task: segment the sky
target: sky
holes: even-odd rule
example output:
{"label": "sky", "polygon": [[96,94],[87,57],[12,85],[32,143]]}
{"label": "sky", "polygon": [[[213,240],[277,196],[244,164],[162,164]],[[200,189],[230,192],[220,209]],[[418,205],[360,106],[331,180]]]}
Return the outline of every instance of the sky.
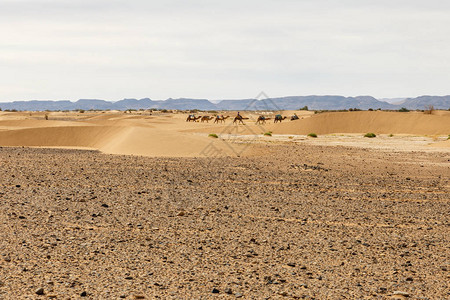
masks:
{"label": "sky", "polygon": [[23,100],[56,100],[101,99],[114,101],[126,98],[149,98],[157,100],[183,97],[215,100],[253,98],[263,91],[270,97],[313,95],[339,95],[348,96],[369,95],[380,98],[414,97],[422,95],[450,95],[450,0],[440,0],[226,0],[167,0],[163,1],[141,0],[0,0],[0,102]]}

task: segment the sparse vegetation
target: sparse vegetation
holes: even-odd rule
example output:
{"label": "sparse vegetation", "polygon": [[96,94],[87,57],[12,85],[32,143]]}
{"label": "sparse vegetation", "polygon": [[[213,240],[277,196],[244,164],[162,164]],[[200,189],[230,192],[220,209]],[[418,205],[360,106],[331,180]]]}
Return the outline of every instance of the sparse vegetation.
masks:
{"label": "sparse vegetation", "polygon": [[424,111],[425,114],[432,114],[434,110],[434,106],[432,105],[427,105]]}
{"label": "sparse vegetation", "polygon": [[294,136],[290,136],[287,138],[292,139],[294,138]]}
{"label": "sparse vegetation", "polygon": [[45,114],[45,120],[48,120],[49,116],[48,118],[48,114]]}
{"label": "sparse vegetation", "polygon": [[272,136],[272,132],[270,131],[265,133],[264,132],[264,136]]}
{"label": "sparse vegetation", "polygon": [[387,135],[390,137],[391,137],[395,136],[392,134]]}
{"label": "sparse vegetation", "polygon": [[210,136],[208,137],[217,138],[218,138],[218,135],[214,133],[212,133],[208,135]]}
{"label": "sparse vegetation", "polygon": [[409,110],[407,108],[403,107],[397,111],[402,112],[409,112]]}
{"label": "sparse vegetation", "polygon": [[317,134],[313,133],[310,133],[307,135],[308,137],[317,138]]}
{"label": "sparse vegetation", "polygon": [[448,135],[447,140],[450,140],[450,135]]}
{"label": "sparse vegetation", "polygon": [[369,138],[375,138],[376,136],[376,134],[372,133],[367,133],[363,136]]}
{"label": "sparse vegetation", "polygon": [[85,113],[85,110],[81,109],[79,109],[78,112],[81,113]]}
{"label": "sparse vegetation", "polygon": [[308,111],[308,109],[309,111],[308,106],[305,106],[301,108],[298,110],[303,110]]}

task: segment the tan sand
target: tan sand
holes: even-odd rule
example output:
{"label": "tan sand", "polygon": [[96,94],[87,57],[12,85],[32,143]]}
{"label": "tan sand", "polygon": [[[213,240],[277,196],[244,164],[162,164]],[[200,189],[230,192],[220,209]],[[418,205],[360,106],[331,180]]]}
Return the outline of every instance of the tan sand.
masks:
{"label": "tan sand", "polygon": [[[231,138],[216,140],[207,136],[212,132],[222,137],[227,134],[243,136],[248,135],[261,135],[265,132],[271,131],[275,135],[305,135],[313,132],[319,135],[333,134],[337,133],[358,134],[373,132],[377,134],[404,134],[415,135],[446,136],[450,133],[450,111],[437,111],[430,115],[418,112],[405,113],[373,111],[351,112],[336,112],[317,114],[307,111],[296,112],[301,119],[294,121],[289,120],[295,111],[284,111],[281,115],[289,117],[281,123],[273,124],[273,113],[269,112],[242,112],[248,119],[244,121],[246,125],[233,125],[233,116],[221,124],[214,124],[213,120],[208,122],[186,122],[187,114],[169,114],[142,112],[127,113],[119,112],[88,112],[84,113],[72,112],[0,112],[0,146],[68,147],[96,149],[108,154],[127,154],[149,156],[198,157],[213,145],[216,156],[232,155],[244,149],[245,145],[235,143],[231,145]],[[255,125],[256,118],[262,114],[272,118],[264,124]],[[440,148],[449,148],[449,141],[435,140],[434,146]],[[234,116],[236,112],[223,112],[224,115]],[[45,120],[46,114],[50,120]]]}

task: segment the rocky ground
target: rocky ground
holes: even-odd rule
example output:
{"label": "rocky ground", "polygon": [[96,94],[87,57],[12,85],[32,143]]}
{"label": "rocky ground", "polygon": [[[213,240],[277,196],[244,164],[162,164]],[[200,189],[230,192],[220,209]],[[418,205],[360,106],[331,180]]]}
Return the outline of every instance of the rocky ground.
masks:
{"label": "rocky ground", "polygon": [[207,299],[212,298],[285,299],[450,299],[450,228],[450,159],[447,153],[401,152],[333,146],[305,145],[257,145],[263,156],[219,159],[197,158],[153,158],[107,155],[92,151],[52,149],[0,148],[0,299],[156,299]]}

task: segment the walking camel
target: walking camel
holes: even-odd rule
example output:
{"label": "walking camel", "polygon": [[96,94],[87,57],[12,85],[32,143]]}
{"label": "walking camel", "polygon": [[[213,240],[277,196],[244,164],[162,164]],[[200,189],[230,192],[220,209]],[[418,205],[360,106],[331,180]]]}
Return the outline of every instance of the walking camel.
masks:
{"label": "walking camel", "polygon": [[270,120],[271,119],[264,116],[260,115],[257,120],[255,124],[265,124],[266,122],[266,120]]}
{"label": "walking camel", "polygon": [[236,124],[242,123],[244,126],[245,124],[243,121],[243,120],[248,119],[250,118],[246,117],[243,117],[240,115],[239,115],[235,117],[233,121],[233,125],[234,124],[238,123]]}
{"label": "walking camel", "polygon": [[205,120],[208,124],[210,120],[214,119],[214,117],[204,116],[202,117],[201,118],[201,119],[202,124]]}
{"label": "walking camel", "polygon": [[192,122],[190,121],[197,122],[197,120],[201,118],[201,116],[195,117],[195,115],[189,115],[186,120],[186,122]]}
{"label": "walking camel", "polygon": [[282,117],[282,116],[278,114],[278,115],[275,116],[274,123],[280,122],[281,124],[282,120],[283,120],[287,118],[286,116]]}
{"label": "walking camel", "polygon": [[226,119],[230,117],[231,116],[225,116],[227,117],[217,115],[214,121],[214,123],[219,123],[220,120],[221,123],[225,122]]}

